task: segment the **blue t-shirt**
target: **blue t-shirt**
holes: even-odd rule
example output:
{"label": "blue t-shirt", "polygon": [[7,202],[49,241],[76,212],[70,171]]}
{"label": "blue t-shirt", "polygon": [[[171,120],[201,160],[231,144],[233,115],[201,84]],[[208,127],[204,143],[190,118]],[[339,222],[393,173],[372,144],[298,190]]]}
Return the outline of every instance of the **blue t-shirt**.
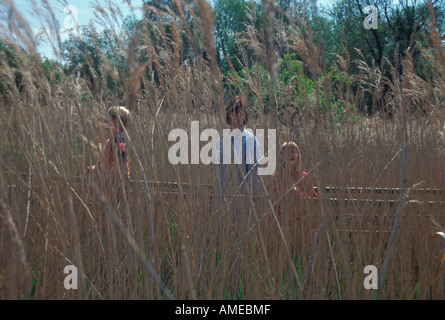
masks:
{"label": "blue t-shirt", "polygon": [[[256,138],[252,132],[244,128],[241,129],[227,130],[221,139],[217,143],[217,148],[220,166],[220,174],[222,194],[232,194],[236,192],[238,194],[247,195],[247,185],[253,194],[259,191],[258,170],[258,160],[260,153],[260,147]],[[242,183],[242,186],[238,189]]]}

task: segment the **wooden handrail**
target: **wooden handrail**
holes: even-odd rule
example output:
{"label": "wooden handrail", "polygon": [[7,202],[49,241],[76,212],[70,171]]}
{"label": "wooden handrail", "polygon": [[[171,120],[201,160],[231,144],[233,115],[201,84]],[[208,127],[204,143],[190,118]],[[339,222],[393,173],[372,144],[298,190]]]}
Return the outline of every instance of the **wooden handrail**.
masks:
{"label": "wooden handrail", "polygon": [[[325,192],[331,194],[342,192],[354,194],[363,194],[367,193],[382,194],[400,194],[403,190],[399,188],[392,188],[384,187],[380,188],[362,187],[329,186],[321,188],[321,187],[314,186],[314,189],[318,192],[324,191]],[[144,184],[147,182],[149,186],[161,186],[170,188],[175,189],[179,189],[179,183],[174,181],[156,181],[148,180],[150,181],[140,180],[131,180],[131,183],[140,183]],[[415,188],[410,190],[410,194],[427,194],[438,195],[445,194],[444,190],[439,188]],[[185,182],[180,183],[183,188],[198,187],[203,187],[213,189],[214,184],[206,184],[202,183],[193,185],[189,183]],[[62,177],[59,175],[54,175],[50,177]],[[8,187],[17,187],[14,185],[8,185]]]}
{"label": "wooden handrail", "polygon": [[[369,196],[370,194],[383,195],[399,196],[402,190],[399,188],[381,188],[359,187],[342,187],[329,186],[321,188],[315,187],[318,197],[313,200],[329,200],[330,202],[339,203],[343,202],[346,206],[353,203],[357,205],[373,204],[393,206],[399,204],[399,199],[395,198],[389,199],[353,198],[349,198],[350,195],[365,195]],[[189,196],[210,197],[215,195],[214,191],[215,185],[211,184],[197,183],[193,184],[185,182],[160,181],[130,180],[131,184],[143,184],[147,183],[150,189],[154,194],[173,195],[179,195],[179,186],[181,186],[184,195]],[[423,195],[442,196],[444,193],[442,189],[434,188],[416,188],[410,190],[410,194]],[[411,196],[410,199],[404,202],[410,204],[445,204],[445,201],[437,201],[413,200]],[[23,182],[22,186],[29,189],[38,187],[34,178],[31,186]],[[8,188],[17,188],[17,185],[7,185]],[[244,195],[237,195],[234,197],[247,197]],[[54,175],[54,177],[62,177],[59,175]]]}
{"label": "wooden handrail", "polygon": [[[381,188],[359,187],[328,187],[330,186],[324,188],[324,191],[331,194],[334,193],[338,193],[338,191],[350,192],[351,194],[356,193],[364,194],[365,193],[388,194],[400,194],[403,190],[399,188]],[[419,194],[431,194],[438,195],[443,194],[443,190],[436,188],[416,188],[410,190],[410,193]],[[314,187],[317,191],[320,188]]]}

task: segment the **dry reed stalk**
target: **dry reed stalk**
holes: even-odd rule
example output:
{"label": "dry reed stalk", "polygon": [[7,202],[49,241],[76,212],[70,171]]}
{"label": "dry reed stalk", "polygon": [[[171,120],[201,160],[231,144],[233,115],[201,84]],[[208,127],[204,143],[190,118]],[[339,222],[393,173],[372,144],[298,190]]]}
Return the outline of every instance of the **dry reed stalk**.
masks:
{"label": "dry reed stalk", "polygon": [[[198,120],[206,127],[224,128],[219,112],[226,93],[215,61],[205,62],[196,46],[192,46],[190,60],[184,60],[181,33],[195,39],[213,24],[204,2],[197,2],[197,10],[177,1],[178,21],[169,7],[162,11],[163,18],[173,31],[170,39],[163,23],[149,22],[156,37],[152,39],[147,25],[128,43],[118,41],[112,53],[124,52],[134,58],[128,70],[118,67],[116,74],[111,71],[111,61],[103,59],[99,68],[101,74],[93,74],[94,88],[84,79],[70,74],[59,83],[50,81],[44,76],[39,62],[20,53],[18,68],[3,64],[0,73],[13,84],[16,71],[25,76],[24,90],[12,85],[0,117],[6,141],[1,147],[0,201],[2,205],[2,232],[0,236],[0,297],[30,297],[36,299],[147,299],[173,298],[184,299],[265,299],[372,299],[376,296],[363,288],[363,267],[369,264],[383,265],[391,252],[391,262],[384,271],[385,281],[380,284],[380,299],[444,298],[442,250],[429,236],[437,227],[431,219],[444,226],[440,204],[428,206],[427,202],[438,197],[425,194],[416,196],[406,188],[401,209],[389,206],[340,201],[330,202],[331,195],[320,192],[315,202],[302,202],[296,207],[282,195],[282,211],[290,214],[278,219],[273,213],[274,203],[267,196],[259,203],[250,194],[245,204],[234,197],[223,206],[217,197],[210,198],[181,184],[175,194],[163,194],[160,186],[149,186],[150,180],[219,185],[217,168],[202,165],[172,166],[168,161],[168,132],[173,128],[189,128],[191,120]],[[439,140],[445,117],[439,108],[444,73],[435,73],[433,82],[427,83],[415,76],[410,54],[403,62],[403,90],[381,78],[380,66],[361,64],[362,73],[352,80],[348,53],[338,58],[337,69],[348,81],[331,82],[318,58],[319,46],[313,42],[312,33],[302,16],[290,22],[299,33],[285,34],[277,43],[277,51],[297,50],[313,74],[323,74],[325,83],[317,84],[320,92],[332,92],[347,105],[357,107],[364,90],[373,90],[375,106],[389,105],[400,111],[400,95],[405,94],[407,103],[405,123],[401,112],[394,121],[375,117],[337,127],[334,121],[317,122],[317,97],[311,98],[301,79],[294,78],[288,86],[275,92],[277,105],[291,106],[299,111],[297,119],[286,113],[277,129],[280,141],[297,139],[301,146],[304,166],[321,190],[327,186],[399,187],[402,168],[409,188],[424,180],[424,186],[443,188],[444,157]],[[106,103],[128,103],[137,117],[125,136],[130,147],[133,179],[143,181],[122,194],[98,180],[92,190],[76,179],[97,159],[95,148],[105,137],[93,119],[105,111]],[[252,126],[267,129],[274,120],[264,112],[263,91],[270,92],[269,83],[263,84],[260,68],[253,66],[246,76],[245,94],[255,93],[256,122]],[[68,263],[78,265],[81,277],[81,290],[74,293],[65,291],[60,284],[61,268]],[[251,25],[240,45],[250,45],[258,55],[273,60],[274,52],[267,52],[266,37]],[[119,38],[118,27],[122,20],[118,9],[111,3],[97,16],[115,31],[108,38]],[[115,81],[124,86],[121,92],[108,98],[104,72],[111,72]],[[340,196],[350,201],[356,197],[366,200],[397,199],[392,195],[356,194],[349,190]],[[233,225],[234,205],[247,213],[240,224]],[[204,40],[204,47],[211,57],[217,54],[209,34]],[[21,280],[8,270],[29,269],[28,276]],[[291,221],[296,209],[307,212],[298,224]],[[13,22],[11,31],[33,46]],[[439,71],[443,64],[436,42],[437,55],[433,58]],[[269,178],[263,176],[262,187],[266,194],[270,189]],[[408,147],[410,152],[408,165],[403,164],[401,156]],[[415,107],[425,107],[429,114],[418,116]],[[359,89],[354,93],[349,80],[360,81]],[[245,53],[239,64],[246,67],[251,63]],[[191,30],[188,13],[199,28]],[[384,97],[382,92],[383,84],[392,86]],[[134,54],[136,41],[142,45],[138,54]],[[16,233],[16,243],[5,236]],[[281,26],[271,23],[269,27],[281,31]],[[91,66],[94,62],[86,55],[85,63]],[[148,67],[143,74],[138,64]],[[298,96],[297,85],[304,96]]]}

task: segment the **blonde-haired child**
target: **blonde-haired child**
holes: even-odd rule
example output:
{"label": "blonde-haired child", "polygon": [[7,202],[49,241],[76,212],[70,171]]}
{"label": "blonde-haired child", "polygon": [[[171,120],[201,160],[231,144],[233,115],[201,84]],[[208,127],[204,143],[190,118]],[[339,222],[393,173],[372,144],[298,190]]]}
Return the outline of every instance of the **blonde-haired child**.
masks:
{"label": "blonde-haired child", "polygon": [[[292,141],[286,141],[282,146],[280,156],[281,163],[278,167],[277,171],[272,175],[273,183],[273,193],[275,194],[276,200],[292,189],[293,189],[287,196],[294,197],[300,195],[310,197],[316,197],[317,195],[316,191],[311,182],[307,172],[301,170],[302,165],[300,149],[296,143]],[[278,217],[281,213],[281,207],[279,204],[276,208]]]}
{"label": "blonde-haired child", "polygon": [[131,114],[129,110],[122,106],[112,106],[107,111],[107,116],[104,122],[104,129],[113,136],[106,140],[104,152],[97,165],[90,166],[87,171],[91,172],[98,169],[106,169],[110,174],[115,175],[119,167],[126,181],[130,180],[130,161],[127,147],[125,139],[123,135],[124,129],[127,130],[129,126],[131,118]]}

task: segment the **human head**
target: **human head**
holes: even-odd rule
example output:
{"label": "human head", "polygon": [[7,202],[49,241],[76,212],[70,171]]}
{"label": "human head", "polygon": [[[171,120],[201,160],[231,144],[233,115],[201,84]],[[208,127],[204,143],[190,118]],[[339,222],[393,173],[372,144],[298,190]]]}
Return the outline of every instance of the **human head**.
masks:
{"label": "human head", "polygon": [[[247,123],[248,119],[248,111],[245,104],[244,100],[239,96],[233,96],[229,101],[225,108],[226,118],[226,123],[232,127],[238,128],[243,126]],[[239,122],[238,124],[232,123],[232,119]]]}
{"label": "human head", "polygon": [[107,111],[107,118],[106,123],[111,125],[112,129],[114,134],[117,133],[115,131],[119,132],[120,134],[123,130],[122,125],[127,129],[128,129],[129,124],[131,115],[129,110],[125,107],[121,106],[112,106],[114,107],[110,107]]}
{"label": "human head", "polygon": [[291,141],[288,141],[282,144],[281,153],[282,165],[284,166],[289,165],[294,168],[300,171],[301,167],[301,155],[300,150],[298,146],[295,142]]}

